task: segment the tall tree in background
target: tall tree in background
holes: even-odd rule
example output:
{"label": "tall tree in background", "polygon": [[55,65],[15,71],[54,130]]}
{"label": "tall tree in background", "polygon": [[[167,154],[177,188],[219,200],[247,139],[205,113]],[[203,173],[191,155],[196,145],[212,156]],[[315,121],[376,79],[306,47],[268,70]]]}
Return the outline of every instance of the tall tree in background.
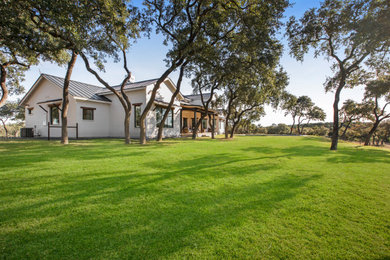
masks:
{"label": "tall tree in background", "polygon": [[326,91],[335,91],[333,107],[333,128],[331,150],[337,150],[338,139],[339,135],[339,103],[341,91],[346,87],[353,87],[347,82],[357,75],[364,73],[363,63],[374,57],[387,57],[390,44],[390,33],[388,19],[390,17],[389,2],[385,0],[362,0],[358,1],[350,0],[326,0],[322,3],[320,8],[314,8],[306,11],[303,17],[298,21],[293,17],[290,18],[287,28],[287,34],[289,38],[289,45],[293,56],[302,61],[304,54],[308,52],[310,47],[314,48],[315,57],[322,55],[333,61],[332,68],[334,75],[328,78],[325,84]]}
{"label": "tall tree in background", "polygon": [[[230,132],[230,138],[234,137],[235,130],[243,118],[249,117],[256,118],[258,121],[263,113],[264,104],[272,105],[275,109],[278,106],[281,94],[283,94],[288,83],[288,78],[285,72],[281,69],[277,70],[276,68],[265,64],[261,64],[264,68],[261,70],[256,70],[256,73],[248,74],[250,70],[242,71],[241,76],[229,82],[226,87],[224,95],[227,106],[226,111],[225,138],[228,138],[229,122],[231,123]],[[275,61],[278,61],[277,55]]]}
{"label": "tall tree in background", "polygon": [[14,101],[8,101],[1,107],[0,108],[0,120],[5,131],[5,134],[7,138],[8,136],[8,131],[7,124],[6,126],[8,120],[14,120],[12,121],[19,120],[23,120],[24,118],[24,108],[18,106],[18,102]]}
{"label": "tall tree in background", "polygon": [[302,124],[304,120],[308,120],[307,119],[309,112],[314,105],[310,97],[306,96],[300,96],[297,100],[296,107],[295,107],[297,114],[298,119],[297,120],[297,126],[298,134],[302,134],[301,124]]}
{"label": "tall tree in background", "polygon": [[290,128],[290,133],[289,133],[291,136],[296,122],[296,118],[298,113],[297,106],[297,102],[298,98],[292,94],[286,92],[282,94],[282,103],[281,107],[284,111],[285,109],[285,115],[286,117],[289,113],[292,117],[293,121]]}
{"label": "tall tree in background", "polygon": [[[272,25],[272,17],[275,21],[280,18],[284,9],[289,4],[284,0],[279,0],[265,3],[253,0],[243,2],[239,2],[231,0],[202,0],[184,1],[172,0],[168,1],[162,0],[146,0],[144,3],[146,7],[145,17],[155,26],[158,33],[162,33],[165,37],[165,44],[172,46],[167,54],[167,68],[157,81],[153,89],[148,102],[141,116],[140,135],[140,144],[146,144],[145,125],[145,121],[146,117],[153,105],[158,90],[162,82],[175,70],[188,59],[192,60],[195,55],[199,55],[206,46],[213,46],[230,37],[234,30],[239,30],[246,25],[251,24],[252,32],[256,32],[255,28]],[[259,23],[253,21],[254,17],[264,18],[263,22]],[[258,30],[260,35],[263,30]]]}
{"label": "tall tree in background", "polygon": [[[373,122],[373,125],[366,137],[364,145],[369,145],[372,136],[382,121],[390,118],[390,113],[387,109],[387,106],[390,105],[390,75],[385,75],[369,82],[366,87],[365,96],[365,102],[373,102],[373,108],[371,117],[370,117]],[[382,98],[384,103],[381,108],[380,101]]]}
{"label": "tall tree in background", "polygon": [[[307,126],[309,125],[311,121],[324,121],[326,117],[326,114],[322,108],[312,105],[314,106],[310,107],[305,116],[306,121],[307,120],[306,124]],[[299,126],[298,129],[299,133],[301,134],[305,133],[303,132],[304,128],[304,126],[303,124],[299,132]]]}
{"label": "tall tree in background", "polygon": [[[89,50],[81,51],[80,54],[88,71],[95,76],[96,79],[116,96],[120,102],[125,112],[124,121],[125,144],[130,144],[130,118],[132,110],[132,105],[130,100],[126,93],[125,87],[129,82],[132,75],[129,69],[126,55],[132,41],[138,38],[141,31],[146,30],[140,21],[140,14],[137,8],[131,5],[126,1],[113,1],[109,4],[103,0],[102,5],[94,7],[100,12],[100,17],[98,24],[102,31],[97,38],[101,42],[91,51]],[[110,56],[115,58],[115,61],[119,61],[119,52],[122,57],[122,61],[125,75],[118,88],[116,88],[105,80],[98,71],[105,72],[104,65],[101,61],[102,57]],[[98,70],[92,68],[88,59],[88,55],[92,58]]]}
{"label": "tall tree in background", "polygon": [[17,95],[23,93],[23,88],[20,83],[24,78],[24,73],[30,66],[38,63],[40,59],[47,60],[53,60],[60,63],[64,62],[65,56],[61,52],[62,46],[51,37],[36,29],[35,25],[30,20],[30,15],[23,6],[21,6],[19,1],[10,1],[2,0],[0,3],[0,81],[0,107],[4,105],[9,95]]}
{"label": "tall tree in background", "polygon": [[95,51],[96,48],[105,52],[113,54],[116,49],[113,43],[101,37],[106,27],[102,26],[108,23],[107,17],[114,12],[117,7],[125,8],[126,2],[119,0],[104,1],[102,0],[93,1],[83,0],[72,1],[68,0],[60,1],[51,1],[41,0],[33,1],[21,0],[17,1],[20,8],[29,13],[30,21],[38,31],[45,35],[49,35],[53,39],[68,53],[69,57],[67,64],[66,73],[63,85],[63,97],[61,113],[61,143],[68,144],[68,129],[67,131],[68,122],[67,118],[69,105],[69,86],[72,73],[78,56],[82,51],[92,53],[96,59],[101,58]]}
{"label": "tall tree in background", "polygon": [[[193,72],[194,77],[192,81],[192,85],[194,92],[200,95],[201,102],[204,109],[204,113],[201,113],[199,120],[194,119],[195,125],[193,126],[192,139],[196,139],[199,127],[202,123],[205,117],[208,116],[210,109],[215,108],[212,107],[215,97],[216,91],[221,89],[225,82],[226,73],[229,73],[226,68],[223,70],[220,68],[224,65],[217,55],[213,56],[214,55],[209,54],[206,59],[203,59],[202,62],[193,65]],[[209,120],[209,122],[212,122],[212,138],[214,138],[214,122]],[[214,54],[218,53],[217,50]],[[208,92],[206,97],[205,93]]]}
{"label": "tall tree in background", "polygon": [[186,61],[181,64],[180,67],[180,71],[178,79],[176,85],[176,89],[172,95],[170,101],[166,110],[158,127],[157,141],[162,141],[163,137],[164,122],[167,120],[169,113],[172,108],[174,102],[180,92],[182,81],[185,74],[186,67],[189,62],[190,61]]}
{"label": "tall tree in background", "polygon": [[343,126],[345,128],[344,129],[341,135],[341,138],[345,138],[348,130],[353,122],[358,121],[362,118],[367,118],[371,111],[372,111],[370,103],[365,102],[361,103],[358,103],[350,99],[347,99],[343,104],[343,105],[340,110],[340,115],[341,121],[340,128],[341,130]]}

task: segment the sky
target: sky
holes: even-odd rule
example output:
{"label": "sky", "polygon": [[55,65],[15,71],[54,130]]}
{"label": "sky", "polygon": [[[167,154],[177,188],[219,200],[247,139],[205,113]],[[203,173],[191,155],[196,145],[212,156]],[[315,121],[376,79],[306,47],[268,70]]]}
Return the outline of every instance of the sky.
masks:
{"label": "sky", "polygon": [[[313,58],[313,51],[309,52],[304,58],[304,62],[299,62],[289,55],[289,49],[287,45],[287,40],[283,35],[283,29],[279,38],[285,47],[280,63],[289,76],[289,84],[286,90],[297,96],[306,95],[310,97],[315,104],[323,109],[327,115],[326,121],[331,123],[333,112],[333,103],[334,93],[325,93],[323,85],[327,76],[333,75],[330,69],[331,62],[327,61],[324,57]],[[164,60],[168,47],[163,44],[163,37],[160,35],[153,34],[148,38],[141,38],[132,46],[127,55],[129,68],[137,81],[145,80],[159,77],[165,71],[166,67]],[[27,92],[41,73],[51,74],[57,76],[64,77],[66,72],[66,68],[48,62],[44,62],[32,67],[26,73],[25,80],[22,84]],[[266,115],[255,123],[267,126],[280,123],[291,124],[293,120],[288,116],[284,117],[284,111],[278,110],[274,111],[270,106],[265,108]],[[301,17],[308,8],[319,7],[320,1],[315,0],[296,0],[291,7],[287,8],[284,15],[286,20],[291,16]],[[109,61],[106,65],[106,72],[103,78],[111,84],[120,84],[125,74],[121,63],[116,63]],[[94,76],[87,71],[81,58],[79,58],[76,63],[71,79],[74,80],[101,86]],[[340,104],[347,99],[352,99],[360,102],[363,96],[364,91],[362,87],[357,87],[353,89],[344,89],[341,94]],[[190,79],[185,79],[182,84],[182,94],[192,94]],[[171,80],[176,81],[179,72],[175,72],[170,75]]]}

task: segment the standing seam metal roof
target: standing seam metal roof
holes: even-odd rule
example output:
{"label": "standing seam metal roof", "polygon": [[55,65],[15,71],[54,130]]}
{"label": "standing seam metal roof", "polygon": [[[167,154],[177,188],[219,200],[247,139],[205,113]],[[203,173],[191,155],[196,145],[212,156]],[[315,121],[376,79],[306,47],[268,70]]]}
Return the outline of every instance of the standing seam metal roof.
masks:
{"label": "standing seam metal roof", "polygon": [[[97,94],[100,92],[105,89],[104,88],[93,85],[80,82],[76,81],[70,80],[69,87],[69,93],[74,96],[79,97],[85,98],[87,99],[101,101],[110,102],[112,101],[104,96]],[[43,77],[60,87],[63,88],[64,80],[64,78],[46,74],[42,74]]]}

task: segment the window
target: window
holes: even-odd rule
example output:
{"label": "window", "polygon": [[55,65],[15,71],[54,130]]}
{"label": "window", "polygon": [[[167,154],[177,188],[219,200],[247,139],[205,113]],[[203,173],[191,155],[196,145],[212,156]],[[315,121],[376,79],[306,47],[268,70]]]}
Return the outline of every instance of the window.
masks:
{"label": "window", "polygon": [[183,118],[183,128],[188,128],[188,119],[187,118]]}
{"label": "window", "polygon": [[32,110],[35,108],[31,107],[29,108],[28,109],[28,114],[31,115],[32,114]]}
{"label": "window", "polygon": [[82,112],[83,112],[82,116],[83,120],[94,120],[94,112],[95,108],[82,107]]}
{"label": "window", "polygon": [[136,128],[140,127],[141,110],[141,104],[135,104],[134,107],[134,124]]}
{"label": "window", "polygon": [[50,109],[50,123],[54,125],[55,124],[59,124],[59,107],[57,106],[51,106]]}
{"label": "window", "polygon": [[[156,120],[157,124],[155,125],[159,126],[161,122],[163,117],[166,110],[166,108],[161,107],[157,107],[156,110]],[[172,108],[169,112],[168,116],[164,124],[164,127],[169,128],[173,128],[173,110]]]}
{"label": "window", "polygon": [[207,119],[203,119],[202,121],[202,125],[203,129],[207,129]]}

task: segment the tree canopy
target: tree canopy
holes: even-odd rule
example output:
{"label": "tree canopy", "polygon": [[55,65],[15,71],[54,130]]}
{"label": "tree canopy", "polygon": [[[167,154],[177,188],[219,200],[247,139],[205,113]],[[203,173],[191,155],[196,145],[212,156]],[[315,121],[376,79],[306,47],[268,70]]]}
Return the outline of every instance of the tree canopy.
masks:
{"label": "tree canopy", "polygon": [[352,87],[355,85],[348,82],[355,79],[360,75],[365,73],[366,69],[370,67],[372,60],[388,58],[388,54],[390,46],[390,40],[388,28],[388,23],[385,22],[389,15],[389,5],[388,1],[382,0],[325,0],[319,8],[313,8],[305,12],[302,18],[296,21],[295,17],[291,17],[287,26],[287,34],[289,38],[290,53],[299,60],[303,60],[304,55],[308,52],[310,48],[313,48],[315,57],[322,55],[333,61],[331,67],[335,75],[327,78],[325,85],[326,91],[335,91],[332,142],[331,149],[336,151],[338,142],[339,116],[339,109],[338,105],[342,89],[347,86]]}

